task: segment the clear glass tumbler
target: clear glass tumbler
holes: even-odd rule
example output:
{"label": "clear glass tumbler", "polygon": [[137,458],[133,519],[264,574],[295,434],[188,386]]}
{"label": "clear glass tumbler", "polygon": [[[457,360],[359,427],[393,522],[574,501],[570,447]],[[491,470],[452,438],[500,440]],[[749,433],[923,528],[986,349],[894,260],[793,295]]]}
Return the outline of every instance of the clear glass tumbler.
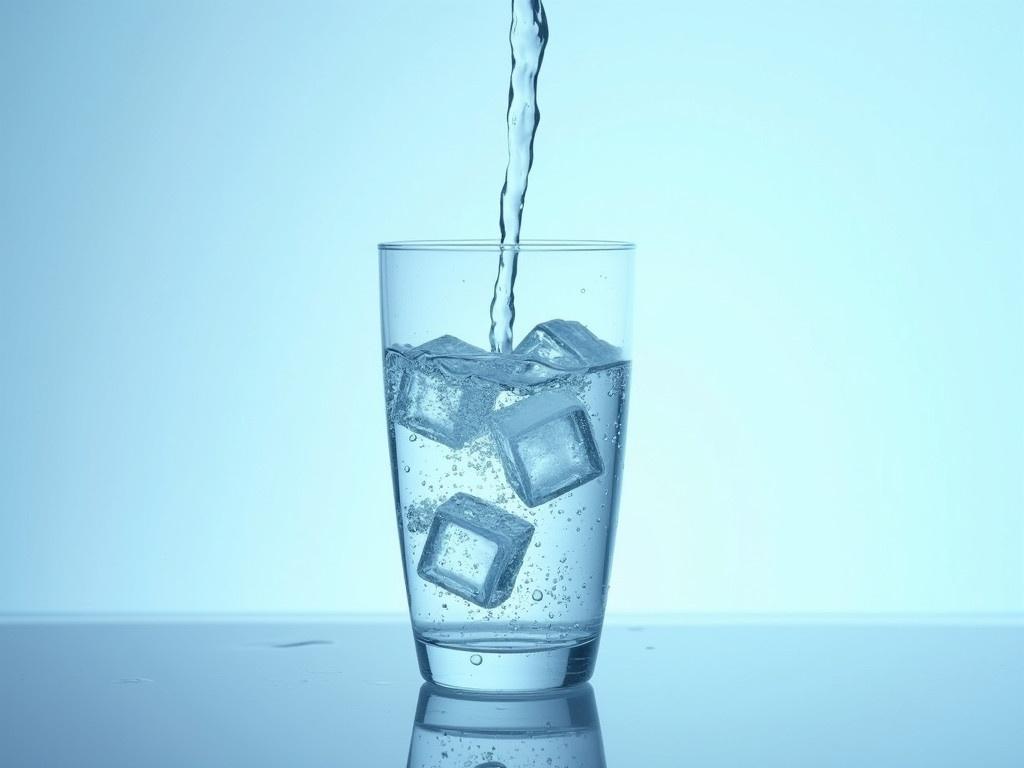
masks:
{"label": "clear glass tumbler", "polygon": [[628,400],[634,245],[599,241],[526,241],[519,246],[515,284],[514,348],[508,355],[489,352],[489,313],[499,256],[498,244],[485,241],[426,242],[382,243],[380,253],[384,374],[395,502],[409,605],[421,671],[425,679],[446,687],[493,691],[537,691],[589,680],[593,671],[604,614],[619,499]]}

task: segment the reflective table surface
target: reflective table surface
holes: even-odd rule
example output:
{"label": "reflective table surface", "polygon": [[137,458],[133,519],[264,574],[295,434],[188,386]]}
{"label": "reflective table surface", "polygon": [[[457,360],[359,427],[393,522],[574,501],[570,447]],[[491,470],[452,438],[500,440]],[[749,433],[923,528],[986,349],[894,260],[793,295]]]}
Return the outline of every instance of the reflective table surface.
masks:
{"label": "reflective table surface", "polygon": [[726,621],[608,626],[592,684],[542,697],[473,697],[425,686],[418,675],[410,630],[403,621],[279,620],[199,621],[0,621],[0,766],[438,766],[500,768],[578,766],[973,766],[1024,766],[1024,625],[1021,621],[884,623],[837,621],[826,623]]}

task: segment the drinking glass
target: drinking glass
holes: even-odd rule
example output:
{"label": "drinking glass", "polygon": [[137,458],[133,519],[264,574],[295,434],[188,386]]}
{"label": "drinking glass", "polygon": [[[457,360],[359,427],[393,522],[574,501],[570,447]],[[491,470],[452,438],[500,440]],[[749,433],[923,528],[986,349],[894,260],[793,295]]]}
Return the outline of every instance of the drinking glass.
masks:
{"label": "drinking glass", "polygon": [[630,349],[634,245],[602,241],[525,241],[518,246],[514,286],[513,351],[507,355],[489,352],[489,312],[501,247],[489,241],[419,241],[381,244],[379,248],[385,390],[394,497],[409,607],[421,672],[427,681],[453,688],[492,691],[536,691],[580,683],[592,676],[603,621],[619,501],[631,366]]}

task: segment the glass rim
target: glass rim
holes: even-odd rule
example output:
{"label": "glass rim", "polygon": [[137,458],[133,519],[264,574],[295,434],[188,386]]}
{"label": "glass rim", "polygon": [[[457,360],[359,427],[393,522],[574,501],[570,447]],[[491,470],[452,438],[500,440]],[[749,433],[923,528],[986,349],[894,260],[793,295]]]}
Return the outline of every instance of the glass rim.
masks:
{"label": "glass rim", "polygon": [[[498,239],[466,239],[436,240],[427,239],[384,242],[377,244],[380,251],[442,251],[491,252],[500,250],[502,246]],[[516,246],[520,252],[543,251],[547,252],[584,251],[635,251],[636,244],[628,241],[569,239],[524,239]]]}

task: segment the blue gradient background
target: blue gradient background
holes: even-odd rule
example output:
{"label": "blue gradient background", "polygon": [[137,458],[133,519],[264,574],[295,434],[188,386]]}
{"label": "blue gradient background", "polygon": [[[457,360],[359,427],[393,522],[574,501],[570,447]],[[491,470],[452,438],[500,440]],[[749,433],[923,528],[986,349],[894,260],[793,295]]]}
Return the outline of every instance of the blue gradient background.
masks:
{"label": "blue gradient background", "polygon": [[[385,238],[494,236],[503,161],[507,2],[0,2],[0,612],[107,611],[402,611],[404,598],[391,501],[379,368],[376,242]],[[1024,248],[1024,7],[1020,2],[628,3],[548,0],[552,31],[541,83],[542,119],[524,226],[526,237],[624,237],[639,241],[635,384],[611,611],[999,613],[1024,611]]]}

